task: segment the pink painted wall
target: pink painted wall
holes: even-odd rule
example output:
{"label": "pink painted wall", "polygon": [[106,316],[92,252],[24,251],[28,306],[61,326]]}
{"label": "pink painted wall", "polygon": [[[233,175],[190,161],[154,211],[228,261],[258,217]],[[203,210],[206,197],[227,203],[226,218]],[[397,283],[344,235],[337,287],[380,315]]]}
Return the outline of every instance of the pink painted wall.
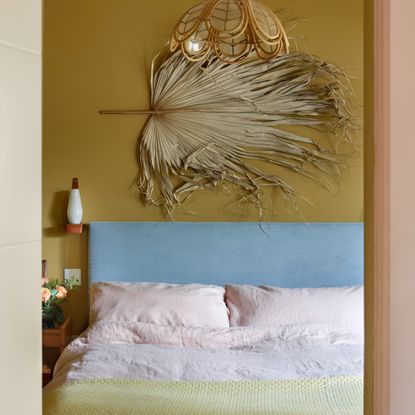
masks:
{"label": "pink painted wall", "polygon": [[391,415],[415,415],[415,220],[415,89],[415,43],[415,2],[411,0],[393,0],[391,4],[391,143],[390,147],[391,165],[391,322],[390,367]]}

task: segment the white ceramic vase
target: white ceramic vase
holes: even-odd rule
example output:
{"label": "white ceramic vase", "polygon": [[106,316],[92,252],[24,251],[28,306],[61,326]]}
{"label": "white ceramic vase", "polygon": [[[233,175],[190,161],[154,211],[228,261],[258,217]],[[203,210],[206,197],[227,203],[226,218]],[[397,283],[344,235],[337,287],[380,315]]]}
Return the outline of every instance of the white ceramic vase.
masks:
{"label": "white ceramic vase", "polygon": [[70,224],[81,224],[82,222],[83,211],[78,181],[78,179],[74,177],[72,184],[72,190],[71,188],[67,212],[68,220]]}

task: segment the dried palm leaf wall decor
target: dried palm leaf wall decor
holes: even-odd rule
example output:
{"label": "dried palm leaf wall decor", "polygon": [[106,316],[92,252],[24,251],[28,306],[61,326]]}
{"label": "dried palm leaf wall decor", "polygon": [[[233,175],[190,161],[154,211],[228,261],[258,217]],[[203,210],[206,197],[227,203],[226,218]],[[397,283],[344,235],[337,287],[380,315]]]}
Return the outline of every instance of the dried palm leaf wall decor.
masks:
{"label": "dried palm leaf wall decor", "polygon": [[[240,190],[241,200],[251,202],[261,211],[265,204],[264,188],[271,186],[279,190],[281,195],[291,201],[295,201],[296,191],[291,184],[259,167],[257,161],[269,163],[318,181],[330,188],[334,183],[331,178],[338,176],[345,157],[337,148],[340,143],[353,143],[354,132],[352,92],[347,77],[340,69],[308,54],[286,54],[267,61],[252,59],[242,63],[228,64],[213,55],[203,62],[190,62],[179,51],[163,61],[151,74],[151,111],[101,111],[106,114],[151,114],[139,142],[140,173],[136,187],[147,203],[162,206],[169,215],[193,192],[203,189],[211,189],[219,185],[231,185]],[[310,135],[295,133],[286,128],[291,126],[310,127]],[[318,137],[325,133],[330,133],[331,143],[324,146]]]}
{"label": "dried palm leaf wall decor", "polygon": [[[146,114],[150,115],[139,142],[140,173],[137,182],[138,191],[148,204],[160,206],[172,217],[175,208],[183,203],[195,191],[230,185],[239,190],[239,200],[254,204],[262,215],[263,206],[274,208],[278,206],[263,189],[271,187],[295,206],[297,193],[292,184],[282,177],[281,170],[290,171],[319,182],[331,190],[335,190],[346,156],[342,142],[353,145],[356,126],[354,120],[355,114],[350,83],[345,73],[338,68],[306,53],[288,53],[289,46],[285,30],[272,11],[255,0],[203,0],[184,14],[175,27],[171,38],[169,55],[162,53],[153,63],[151,78],[151,110],[101,110],[101,114]],[[290,127],[302,127],[299,131]],[[266,164],[276,167],[267,169]]]}

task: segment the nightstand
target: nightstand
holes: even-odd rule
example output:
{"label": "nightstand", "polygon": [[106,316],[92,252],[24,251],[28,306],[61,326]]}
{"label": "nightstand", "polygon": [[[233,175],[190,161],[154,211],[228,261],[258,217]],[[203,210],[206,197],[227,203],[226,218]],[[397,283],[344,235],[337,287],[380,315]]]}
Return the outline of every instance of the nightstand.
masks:
{"label": "nightstand", "polygon": [[46,386],[52,379],[52,371],[47,365],[43,365],[42,368],[42,387]]}
{"label": "nightstand", "polygon": [[58,358],[65,348],[68,345],[72,338],[72,321],[69,316],[61,325],[55,328],[47,329],[42,329],[43,357],[44,364],[42,369],[43,381],[43,387],[51,380],[52,376],[53,368]]}

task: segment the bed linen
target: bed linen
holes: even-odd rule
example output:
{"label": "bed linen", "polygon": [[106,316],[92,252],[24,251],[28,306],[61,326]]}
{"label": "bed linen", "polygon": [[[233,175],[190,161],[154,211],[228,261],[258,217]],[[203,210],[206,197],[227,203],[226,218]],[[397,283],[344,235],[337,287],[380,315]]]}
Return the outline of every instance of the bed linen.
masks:
{"label": "bed linen", "polygon": [[91,302],[90,313],[90,323],[103,320],[108,321],[114,320],[144,322],[162,325],[217,328],[222,327],[229,327],[229,313],[224,300],[225,291],[224,287],[211,285],[193,284],[140,283],[100,282],[90,285],[90,298]]}
{"label": "bed linen", "polygon": [[102,415],[106,414],[141,415],[255,415],[263,414],[284,415],[363,415],[362,377],[335,377],[330,378],[285,381],[245,382],[195,382],[102,380],[81,382],[75,382],[51,391],[44,399],[44,413],[56,415]]}
{"label": "bed linen", "polygon": [[[147,323],[113,321],[96,323],[67,347],[56,365],[54,379],[45,389],[45,414],[77,414],[78,412],[65,412],[64,408],[77,407],[84,401],[85,407],[79,413],[90,415],[97,413],[138,414],[168,413],[241,414],[250,413],[338,415],[362,415],[362,403],[363,333],[352,328],[326,325],[288,325],[257,327],[240,327],[216,329],[163,326]],[[118,413],[106,410],[106,403],[119,401]],[[154,401],[154,410],[148,410],[149,401]]]}
{"label": "bed linen", "polygon": [[115,321],[108,323],[101,322],[95,324],[65,350],[57,363],[52,384],[61,384],[68,381],[88,379],[115,378],[150,380],[270,380],[308,378],[330,376],[357,375],[361,374],[363,361],[363,340],[362,333],[345,327],[341,328],[324,325],[287,325],[264,327],[250,327],[219,329],[192,328],[171,326],[159,326],[148,323],[138,323]]}
{"label": "bed linen", "polygon": [[308,288],[284,288],[272,286],[226,285],[225,290],[226,301],[230,314],[230,326],[253,326],[267,324],[309,324],[313,323],[354,326],[363,332],[364,326],[364,286]]}

